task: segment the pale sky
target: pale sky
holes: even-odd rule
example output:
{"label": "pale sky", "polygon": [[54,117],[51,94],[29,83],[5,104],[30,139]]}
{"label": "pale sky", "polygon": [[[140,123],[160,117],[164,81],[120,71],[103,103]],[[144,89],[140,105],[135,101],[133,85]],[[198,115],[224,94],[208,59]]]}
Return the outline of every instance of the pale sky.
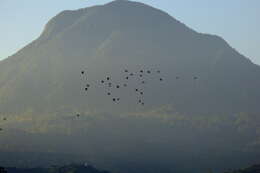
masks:
{"label": "pale sky", "polygon": [[[142,2],[165,11],[178,20],[184,23],[191,28],[199,32],[214,34],[221,36],[234,48],[257,64],[260,64],[260,18],[260,0],[185,0],[136,0]],[[111,2],[108,0],[28,0],[0,0],[0,59],[3,59],[11,55],[38,37],[43,30],[45,24],[54,16],[58,13],[64,10],[71,10]]]}

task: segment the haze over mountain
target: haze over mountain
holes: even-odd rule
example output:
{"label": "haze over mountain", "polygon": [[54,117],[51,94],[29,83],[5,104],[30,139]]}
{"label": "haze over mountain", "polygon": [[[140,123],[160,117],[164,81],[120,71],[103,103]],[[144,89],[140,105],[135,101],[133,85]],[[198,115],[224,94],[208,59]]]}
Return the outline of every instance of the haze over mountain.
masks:
{"label": "haze over mountain", "polygon": [[[155,171],[153,166],[148,168],[143,165],[152,164],[159,169],[172,170],[190,169],[184,166],[180,167],[180,163],[186,163],[194,158],[198,158],[199,165],[192,165],[200,171],[203,164],[214,165],[209,158],[223,161],[219,164],[225,165],[225,160],[231,160],[234,166],[247,164],[259,157],[260,131],[258,126],[260,109],[259,105],[260,97],[260,68],[235,50],[220,37],[213,35],[198,33],[162,11],[140,3],[122,0],[118,0],[107,4],[73,11],[63,11],[48,22],[40,37],[12,56],[0,62],[0,115],[7,117],[7,121],[1,124],[7,131],[2,133],[0,146],[4,151],[32,151],[64,152],[85,154],[106,168],[129,172],[137,170]],[[121,78],[125,76],[124,69],[134,71],[142,69],[161,70],[164,81],[162,85],[148,82],[145,95],[146,102],[144,107],[137,106],[131,93],[119,92],[123,99],[119,104],[114,104],[106,95],[98,82],[106,76],[112,76],[114,81],[123,82]],[[80,73],[85,69],[91,88],[89,93],[84,92],[85,78]],[[80,112],[84,118],[76,121],[74,116]],[[133,167],[125,165],[131,161]],[[175,168],[170,167],[174,163]]]}

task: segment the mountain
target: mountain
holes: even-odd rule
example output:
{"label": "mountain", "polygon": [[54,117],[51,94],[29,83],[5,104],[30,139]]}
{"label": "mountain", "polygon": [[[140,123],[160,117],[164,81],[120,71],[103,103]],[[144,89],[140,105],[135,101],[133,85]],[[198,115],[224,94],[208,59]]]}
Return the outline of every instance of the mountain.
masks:
{"label": "mountain", "polygon": [[[260,98],[260,67],[236,51],[224,40],[218,36],[200,33],[191,29],[164,12],[141,3],[122,0],[118,0],[107,4],[71,11],[63,11],[48,22],[40,37],[10,57],[0,62],[0,142],[0,150],[8,152],[57,153],[83,155],[102,169],[117,173],[122,172],[130,173],[147,172],[202,172],[211,168],[220,172],[230,167],[234,168],[249,165],[259,160],[260,156],[259,102]],[[112,81],[122,84],[125,80],[125,69],[134,72],[141,69],[153,71],[145,86],[144,101],[144,106],[138,105],[134,85],[130,80],[128,88],[110,89],[121,98],[120,102],[115,104],[100,81],[110,75]],[[90,84],[89,92],[85,91],[86,84]],[[164,79],[161,83],[158,78]],[[80,74],[84,70],[86,74]],[[160,69],[160,74],[156,73]]]}
{"label": "mountain", "polygon": [[[147,97],[147,106],[153,105],[172,104],[178,112],[211,114],[224,113],[259,112],[258,102],[260,98],[259,85],[260,68],[231,47],[220,37],[213,35],[199,33],[189,28],[164,12],[140,3],[128,1],[115,1],[107,4],[73,11],[63,11],[48,22],[40,37],[10,57],[0,62],[0,108],[2,112],[18,112],[25,111],[30,108],[39,111],[53,111],[63,106],[81,109],[87,105],[91,108],[107,104],[101,102],[103,96],[99,94],[100,90],[94,95],[87,97],[82,93],[82,81],[80,74],[81,69],[87,69],[93,80],[99,80],[108,74],[115,75],[120,73],[123,69],[128,68],[134,70],[140,68],[158,68],[162,70],[167,83],[164,88],[154,89]],[[196,82],[192,80],[195,75],[200,79]],[[181,80],[176,82],[175,76],[180,76]],[[153,98],[161,98],[156,100]]]}

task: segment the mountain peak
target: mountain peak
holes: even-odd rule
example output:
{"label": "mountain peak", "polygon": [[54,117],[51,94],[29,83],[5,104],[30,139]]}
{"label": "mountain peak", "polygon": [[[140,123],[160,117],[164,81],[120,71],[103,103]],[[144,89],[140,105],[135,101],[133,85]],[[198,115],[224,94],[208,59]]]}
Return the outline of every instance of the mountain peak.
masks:
{"label": "mountain peak", "polygon": [[[51,19],[47,24],[39,40],[48,40],[61,33],[74,25],[79,25],[80,23],[84,23],[92,21],[96,23],[103,21],[103,23],[110,21],[115,24],[117,24],[117,27],[122,26],[128,27],[131,26],[138,26],[142,25],[148,27],[152,27],[158,25],[163,25],[166,23],[175,23],[175,28],[181,28],[181,30],[190,30],[185,26],[166,13],[160,10],[139,2],[130,1],[126,0],[116,0],[109,3],[102,5],[84,8],[76,10],[67,10],[63,11]],[[93,21],[97,19],[99,21]]]}
{"label": "mountain peak", "polygon": [[109,5],[122,4],[138,4],[136,3],[141,4],[143,3],[133,1],[125,0],[116,0],[112,1],[106,4]]}
{"label": "mountain peak", "polygon": [[[116,3],[120,3],[125,2],[123,3],[128,2],[129,2],[129,0],[114,0],[114,1],[107,3],[110,4]],[[132,2],[131,0],[130,2]]]}

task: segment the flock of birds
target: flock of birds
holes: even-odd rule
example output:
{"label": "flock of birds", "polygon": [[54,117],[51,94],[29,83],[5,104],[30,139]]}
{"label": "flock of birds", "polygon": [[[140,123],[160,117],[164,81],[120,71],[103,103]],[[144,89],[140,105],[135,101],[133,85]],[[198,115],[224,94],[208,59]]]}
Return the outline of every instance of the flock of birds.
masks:
{"label": "flock of birds", "polygon": [[[142,69],[136,72],[131,72],[127,69],[126,68],[123,72],[124,76],[124,82],[121,82],[121,84],[118,84],[118,82],[113,82],[111,76],[108,76],[101,80],[97,82],[105,87],[105,91],[107,96],[111,97],[111,101],[115,103],[119,103],[121,99],[120,97],[116,97],[116,92],[111,92],[116,90],[113,89],[128,88],[129,88],[137,94],[137,104],[144,106],[145,104],[144,99],[144,95],[145,91],[144,90],[145,86],[148,82],[149,77],[153,77],[155,76],[157,81],[162,82],[164,81],[164,79],[161,75],[161,71],[159,70],[144,70]],[[132,88],[129,84],[130,79],[135,79],[138,84],[139,84],[138,87]],[[88,82],[85,86],[84,91],[88,92],[91,86]],[[82,70],[81,73],[83,76],[87,74],[85,70]],[[181,79],[181,77],[176,75],[175,79],[177,80]],[[198,76],[193,76],[193,80],[198,80]],[[80,117],[81,115],[76,113],[76,117]]]}
{"label": "flock of birds", "polygon": [[[111,97],[111,101],[115,103],[116,103],[120,102],[121,98],[120,97],[116,97],[113,91],[115,89],[119,90],[121,88],[130,88],[130,87],[129,83],[130,79],[135,79],[137,83],[139,83],[138,87],[132,88],[131,88],[137,95],[137,103],[143,106],[145,105],[144,100],[144,87],[147,82],[146,79],[146,77],[152,76],[152,74],[161,74],[161,71],[159,70],[154,71],[150,70],[141,70],[137,72],[130,72],[129,70],[125,69],[124,72],[124,82],[123,82],[120,84],[117,83],[119,82],[113,82],[111,76],[108,76],[98,82],[105,87],[106,95]],[[86,84],[84,89],[86,92],[89,91],[90,87],[90,84]],[[158,82],[159,80],[161,82],[165,80],[161,77],[158,77]],[[82,76],[83,75],[86,75],[86,71],[81,71]],[[79,115],[76,116],[79,117]]]}

